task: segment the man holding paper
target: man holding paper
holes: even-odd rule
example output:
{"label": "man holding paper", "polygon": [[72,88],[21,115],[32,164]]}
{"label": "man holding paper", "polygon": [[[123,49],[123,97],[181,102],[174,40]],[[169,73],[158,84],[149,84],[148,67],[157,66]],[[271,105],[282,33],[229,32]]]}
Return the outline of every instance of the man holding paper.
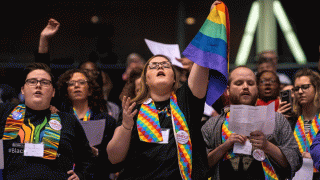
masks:
{"label": "man holding paper", "polygon": [[[233,133],[229,128],[229,121],[230,111],[225,109],[220,116],[209,119],[202,128],[203,137],[207,145],[208,159],[210,170],[210,174],[213,178],[218,180],[229,179],[281,179],[292,178],[297,170],[301,167],[302,159],[298,146],[294,139],[290,126],[284,116],[278,113],[275,114],[275,124],[273,133],[269,135],[265,135],[262,131],[258,130],[252,132],[247,136],[240,134]],[[252,70],[244,66],[239,66],[229,74],[227,90],[230,100],[230,105],[249,105],[254,106],[258,96],[258,90],[256,81],[256,77]]]}

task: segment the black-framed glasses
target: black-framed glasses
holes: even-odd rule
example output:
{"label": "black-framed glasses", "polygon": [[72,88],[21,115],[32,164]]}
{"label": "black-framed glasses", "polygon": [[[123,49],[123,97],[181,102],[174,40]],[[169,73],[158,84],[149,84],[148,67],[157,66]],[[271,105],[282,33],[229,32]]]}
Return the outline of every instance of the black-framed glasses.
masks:
{"label": "black-framed glasses", "polygon": [[159,68],[160,64],[163,68],[171,68],[171,63],[167,61],[162,61],[164,62],[155,62],[149,63],[149,68],[151,69],[155,69]]}
{"label": "black-framed glasses", "polygon": [[294,92],[298,92],[300,89],[301,87],[302,91],[309,89],[308,88],[313,84],[304,84],[304,85],[293,87],[292,90]]}
{"label": "black-framed glasses", "polygon": [[85,86],[87,84],[87,80],[76,80],[78,81],[73,80],[71,81],[69,81],[67,82],[68,86],[76,86],[77,82],[80,86]]}
{"label": "black-framed glasses", "polygon": [[24,82],[28,85],[31,86],[36,86],[38,83],[39,82],[41,86],[46,87],[50,86],[52,82],[51,80],[41,79],[43,80],[32,79],[28,79]]}

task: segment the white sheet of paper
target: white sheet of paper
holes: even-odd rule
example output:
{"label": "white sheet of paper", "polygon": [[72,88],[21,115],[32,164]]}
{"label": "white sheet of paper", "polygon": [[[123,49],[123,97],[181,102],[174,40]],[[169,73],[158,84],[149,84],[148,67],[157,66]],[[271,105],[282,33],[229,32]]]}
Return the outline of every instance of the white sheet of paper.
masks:
{"label": "white sheet of paper", "polygon": [[4,153],[3,146],[3,141],[4,140],[0,139],[0,169],[4,169],[4,154],[3,151]]}
{"label": "white sheet of paper", "polygon": [[44,144],[37,144],[29,143],[25,143],[24,150],[24,156],[40,157],[43,157],[44,153]]}
{"label": "white sheet of paper", "polygon": [[230,108],[229,126],[229,130],[241,135],[250,136],[250,133],[254,131],[258,130],[262,132],[266,135],[272,134],[274,130],[275,122],[275,118],[274,103],[272,103],[267,106],[260,106],[238,105],[231,105]]}
{"label": "white sheet of paper", "polygon": [[213,112],[214,111],[215,111],[212,106],[210,106],[206,103],[205,103],[203,115],[204,114],[208,116],[211,116]]}
{"label": "white sheet of paper", "polygon": [[148,47],[154,56],[155,55],[164,55],[170,58],[171,59],[171,63],[176,66],[183,68],[183,67],[182,63],[176,60],[176,58],[179,58],[180,60],[181,56],[179,46],[178,44],[167,44],[156,42],[151,40],[145,39],[145,41]]}
{"label": "white sheet of paper", "polygon": [[293,180],[312,180],[313,178],[313,163],[312,159],[307,158],[303,158],[303,164],[301,168],[296,172],[294,178],[293,176]]}
{"label": "white sheet of paper", "polygon": [[239,143],[234,143],[233,152],[234,153],[238,154],[242,154],[251,155],[252,151],[252,145],[248,139],[247,140],[244,145],[243,145]]}
{"label": "white sheet of paper", "polygon": [[100,144],[102,141],[104,133],[106,120],[104,119],[100,120],[96,120],[86,121],[80,121],[80,123],[82,126],[84,130],[90,145],[90,146],[94,146]]}
{"label": "white sheet of paper", "polygon": [[170,131],[170,129],[161,128],[162,138],[163,136],[163,141],[161,142],[158,143],[160,144],[168,144],[169,135]]}

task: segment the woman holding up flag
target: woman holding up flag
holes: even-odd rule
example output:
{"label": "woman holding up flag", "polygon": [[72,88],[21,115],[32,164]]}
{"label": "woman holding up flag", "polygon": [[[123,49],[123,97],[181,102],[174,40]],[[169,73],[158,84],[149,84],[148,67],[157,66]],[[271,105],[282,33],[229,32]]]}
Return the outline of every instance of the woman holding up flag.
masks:
{"label": "woman holding up flag", "polygon": [[[161,55],[156,55],[149,59],[144,67],[141,79],[141,87],[137,97],[132,100],[124,96],[122,103],[123,112],[122,119],[115,131],[114,135],[107,148],[109,160],[114,164],[124,162],[124,169],[118,179],[207,179],[207,173],[208,167],[205,146],[201,132],[201,118],[207,90],[209,73],[209,68],[194,64],[190,73],[188,81],[178,89],[179,83],[176,77],[176,70],[172,65],[168,57]],[[212,5],[217,5],[222,2],[217,1]]]}

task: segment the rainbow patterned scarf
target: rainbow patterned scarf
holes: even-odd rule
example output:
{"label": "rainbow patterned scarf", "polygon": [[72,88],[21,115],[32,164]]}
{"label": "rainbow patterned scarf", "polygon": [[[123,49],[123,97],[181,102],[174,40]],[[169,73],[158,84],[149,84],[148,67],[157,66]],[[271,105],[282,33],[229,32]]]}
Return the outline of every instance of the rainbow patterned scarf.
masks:
{"label": "rainbow patterned scarf", "polygon": [[[294,131],[294,136],[298,144],[300,153],[306,152],[310,152],[310,147],[320,128],[320,121],[319,116],[320,114],[317,114],[314,118],[311,123],[310,130],[308,134],[305,134],[304,123],[303,117],[302,115],[298,118]],[[318,172],[319,171],[315,168],[314,167],[314,172]]]}
{"label": "rainbow patterned scarf", "polygon": [[[265,180],[278,180],[278,179],[274,170],[270,162],[267,157],[266,157],[264,161],[261,161],[261,162],[263,169],[265,177]],[[224,122],[222,126],[222,143],[224,143],[229,137],[233,132],[231,132],[228,128],[228,124],[230,112],[228,112],[226,116],[226,120]],[[223,159],[223,160],[227,160],[232,158],[236,156],[231,150],[229,153],[226,153]]]}
{"label": "rainbow patterned scarf", "polygon": [[[35,131],[35,130],[34,126],[31,124],[31,131],[24,123],[25,111],[25,104],[21,104],[14,108],[14,109],[8,117],[6,123],[3,138],[5,140],[10,140],[15,139],[19,134],[21,141],[21,143],[26,143],[27,141],[32,143],[33,141],[33,137],[30,137],[40,133],[31,133]],[[61,121],[58,115],[59,114],[51,114],[50,121],[46,123],[45,126],[44,132],[42,138],[42,142],[44,145],[44,154],[43,158],[52,160],[56,159],[57,152],[59,144],[60,138],[60,129],[58,130],[53,129],[50,125],[49,122],[52,121],[58,122],[61,126]],[[20,118],[14,118],[18,116],[20,116]],[[21,128],[23,128],[22,132]],[[40,136],[39,139],[41,139]],[[43,128],[42,124],[41,125]]]}
{"label": "rainbow patterned scarf", "polygon": [[[177,103],[177,99],[175,94],[173,91],[170,97],[170,104],[171,116],[174,123],[175,136],[180,131],[185,131],[189,136],[189,141],[185,144],[181,144],[176,141],[177,146],[178,160],[180,172],[183,180],[187,180],[191,179],[192,165],[192,147],[189,130],[184,116]],[[137,122],[137,127],[140,140],[146,142],[159,142],[163,141],[160,124],[159,121],[158,112],[155,106],[153,100],[148,104],[142,104],[138,115]]]}
{"label": "rainbow patterned scarf", "polygon": [[[89,121],[91,116],[91,110],[89,109],[86,113],[83,119],[83,121]],[[78,120],[80,120],[76,112],[75,108],[73,108],[74,114]]]}

